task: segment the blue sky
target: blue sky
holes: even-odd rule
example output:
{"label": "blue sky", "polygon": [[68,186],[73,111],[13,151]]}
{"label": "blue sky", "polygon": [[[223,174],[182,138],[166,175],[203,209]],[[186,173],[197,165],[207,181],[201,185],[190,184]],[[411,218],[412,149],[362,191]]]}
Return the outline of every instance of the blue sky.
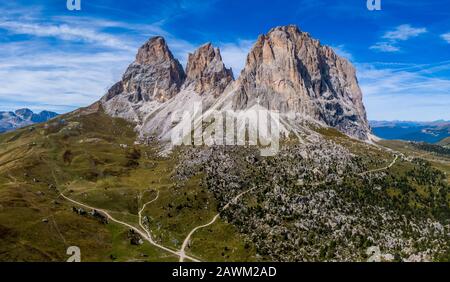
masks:
{"label": "blue sky", "polygon": [[450,0],[417,0],[413,1],[381,0],[382,11],[369,11],[366,7],[366,0],[334,0],[260,1],[230,0],[192,1],[81,0],[82,11],[69,11],[66,7],[66,0],[25,0],[20,1],[1,1],[0,9],[0,111],[26,107],[36,110],[51,110],[63,113],[98,100],[114,82],[118,81],[128,64],[132,62],[139,46],[151,36],[160,35],[165,37],[174,55],[184,64],[188,54],[205,42],[211,42],[220,48],[226,65],[232,67],[237,77],[245,62],[246,55],[259,34],[265,33],[274,26],[295,24],[352,61],[356,67],[369,118],[375,120],[425,120],[450,119]]}

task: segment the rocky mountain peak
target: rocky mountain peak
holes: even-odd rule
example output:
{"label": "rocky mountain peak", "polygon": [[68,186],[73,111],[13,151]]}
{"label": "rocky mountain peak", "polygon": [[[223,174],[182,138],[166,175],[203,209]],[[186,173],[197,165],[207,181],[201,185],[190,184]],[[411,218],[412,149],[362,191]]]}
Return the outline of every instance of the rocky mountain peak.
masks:
{"label": "rocky mountain peak", "polygon": [[201,101],[206,109],[217,103],[224,103],[215,108],[229,107],[233,110],[246,110],[256,105],[277,111],[290,121],[294,129],[300,120],[308,120],[337,129],[351,136],[366,140],[370,137],[370,129],[362,99],[362,95],[356,76],[356,72],[351,63],[337,55],[332,48],[325,46],[295,25],[274,27],[266,34],[260,35],[247,57],[246,64],[238,79],[234,82],[232,71],[225,67],[219,50],[210,43],[205,44],[189,55],[185,73],[180,63],[174,58],[163,37],[155,37],[146,42],[138,51],[135,62],[130,65],[120,82],[114,85],[102,99],[104,107],[110,115],[122,117],[137,122],[141,135],[152,133],[155,128],[159,130],[156,134],[164,137],[173,125],[167,117],[176,109],[189,108],[193,101]]}
{"label": "rocky mountain peak", "polygon": [[270,29],[268,33],[269,34],[270,34],[277,31],[281,31],[291,33],[299,33],[301,32],[298,26],[293,24],[289,24],[291,25],[279,26],[277,26]]}
{"label": "rocky mountain peak", "polygon": [[314,39],[307,33],[301,32],[296,25],[272,28],[269,33],[260,36],[247,57],[247,63],[237,82],[237,91],[233,103],[234,109],[244,109],[258,103],[272,110],[278,110],[282,113],[294,113],[317,120],[357,138],[366,139],[370,130],[362,100],[362,94],[357,82],[355,69],[347,60],[338,56],[330,47],[322,46],[319,41]]}
{"label": "rocky mountain peak", "polygon": [[21,109],[19,109],[14,112],[17,116],[25,120],[31,119],[34,113],[29,109],[25,108]]}
{"label": "rocky mountain peak", "polygon": [[121,81],[113,85],[102,100],[107,101],[124,94],[131,103],[139,103],[149,101],[156,101],[163,102],[175,96],[179,91],[185,79],[185,73],[179,61],[174,58],[165,41],[162,37],[153,37],[144,44],[138,51],[135,62],[130,65],[124,75]]}
{"label": "rocky mountain peak", "polygon": [[152,64],[162,63],[168,61],[174,60],[174,58],[168,47],[164,38],[159,36],[149,39],[144,45],[140,47],[136,56],[136,63],[143,65]]}
{"label": "rocky mountain peak", "polygon": [[187,79],[185,84],[187,88],[191,88],[196,92],[202,95],[206,93],[210,93],[215,96],[219,96],[234,79],[233,74],[231,69],[227,69],[224,64],[219,49],[213,47],[211,43],[207,43],[196,50],[193,54],[189,54],[186,71]]}

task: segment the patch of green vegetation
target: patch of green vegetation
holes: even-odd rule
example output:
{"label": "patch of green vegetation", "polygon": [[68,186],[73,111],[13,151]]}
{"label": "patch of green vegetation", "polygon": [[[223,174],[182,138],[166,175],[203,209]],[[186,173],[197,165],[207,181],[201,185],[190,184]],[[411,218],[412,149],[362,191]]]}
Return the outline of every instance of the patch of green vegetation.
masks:
{"label": "patch of green vegetation", "polygon": [[[72,204],[59,197],[60,192],[78,201],[97,208],[107,210],[116,218],[139,228],[138,212],[144,203],[153,199],[159,190],[159,199],[149,205],[143,213],[149,220],[149,226],[156,241],[172,249],[179,249],[185,237],[195,227],[206,223],[218,212],[214,196],[203,186],[201,174],[183,181],[173,178],[179,156],[177,151],[167,157],[160,157],[158,145],[135,145],[136,135],[133,125],[123,120],[107,116],[102,110],[91,112],[81,110],[54,119],[44,124],[35,125],[0,135],[0,233],[4,234],[0,247],[0,261],[32,260],[37,261],[64,261],[67,257],[65,253],[67,247],[73,245],[81,247],[83,261],[177,261],[176,257],[145,242],[142,246],[131,246],[126,236],[128,229],[111,222],[105,226],[94,219],[72,213]],[[53,219],[57,222],[59,233],[51,228]],[[240,258],[233,256],[238,260],[244,260],[246,256]],[[232,236],[229,229],[226,236]],[[211,253],[205,258],[213,257]]]}
{"label": "patch of green vegetation", "polygon": [[68,257],[65,252],[69,246],[77,246],[81,248],[83,261],[101,261],[105,259],[104,255],[110,247],[110,236],[107,230],[95,220],[76,216],[70,211],[70,206],[63,202],[52,200],[58,197],[50,191],[22,183],[11,183],[1,186],[0,195],[0,231],[1,235],[0,246],[0,261],[65,261]]}
{"label": "patch of green vegetation", "polygon": [[190,244],[186,251],[187,253],[194,254],[199,254],[200,258],[206,261],[222,262],[247,261],[260,261],[259,257],[255,256],[256,252],[255,248],[252,242],[247,239],[243,236],[238,235],[239,233],[234,226],[219,219],[214,224],[199,230],[192,236]]}
{"label": "patch of green vegetation", "polygon": [[[374,179],[369,181],[359,182],[355,182],[349,179],[348,187],[360,187],[360,192],[359,197],[366,200],[371,199],[373,203],[381,204],[398,211],[402,214],[411,215],[422,217],[431,216],[444,221],[444,222],[450,218],[449,210],[450,206],[448,199],[450,192],[445,176],[442,172],[434,168],[426,161],[417,159],[413,162],[398,160],[395,165],[385,172],[388,174],[382,179]],[[374,186],[379,188],[375,191],[363,188],[367,186]]]}
{"label": "patch of green vegetation", "polygon": [[151,245],[146,241],[141,245],[132,245],[128,236],[129,229],[117,224],[108,224],[108,229],[112,235],[112,248],[109,255],[109,261],[122,262],[155,262],[159,261],[174,262],[178,261],[178,257],[177,257],[172,254],[165,251],[159,249]]}
{"label": "patch of green vegetation", "polygon": [[406,155],[407,157],[423,159],[427,161],[435,168],[443,172],[446,177],[448,183],[450,184],[450,156],[441,154],[438,152],[429,151],[422,147],[418,147],[413,144],[409,142],[385,140],[380,142],[381,145],[392,149],[402,153]]}
{"label": "patch of green vegetation", "polygon": [[203,185],[201,181],[202,175],[197,175],[185,183],[178,186],[164,187],[158,189],[160,193],[158,200],[148,206],[143,215],[148,216],[150,228],[154,233],[156,239],[160,242],[170,247],[180,248],[183,241],[190,231],[197,226],[202,225],[210,221],[218,211],[213,197]]}
{"label": "patch of green vegetation", "polygon": [[450,149],[443,146],[439,145],[424,143],[415,143],[415,142],[411,145],[421,150],[426,151],[432,153],[445,156],[450,156]]}
{"label": "patch of green vegetation", "polygon": [[[0,135],[0,238],[0,261],[63,261],[67,259],[66,250],[69,245],[81,247],[83,261],[178,261],[177,257],[145,242],[141,245],[131,245],[127,228],[115,223],[103,224],[90,216],[82,216],[72,212],[72,204],[59,197],[60,192],[78,201],[97,208],[108,210],[113,217],[139,228],[138,213],[143,204],[155,198],[158,192],[159,198],[148,205],[143,212],[155,241],[174,250],[180,248],[184,239],[193,228],[208,223],[218,212],[220,204],[205,183],[206,174],[202,170],[185,180],[177,179],[175,171],[180,159],[184,157],[181,149],[166,157],[160,157],[158,145],[135,145],[136,135],[132,125],[121,119],[111,118],[101,111],[87,113],[83,110],[56,118],[44,124],[35,125],[12,132]],[[382,186],[381,193],[363,188],[367,186],[362,180],[346,179],[342,187],[358,189],[357,195],[352,194],[349,200],[391,205],[397,209],[409,212],[412,208],[424,214],[433,214],[437,217],[447,217],[442,199],[450,203],[450,197],[446,189],[436,189],[442,186],[440,182],[445,176],[431,169],[429,164],[443,171],[449,180],[450,167],[443,157],[433,155],[428,159],[430,163],[414,163],[399,161],[388,172],[388,182],[369,184]],[[256,255],[256,247],[238,231],[241,220],[236,219],[233,224],[220,220],[208,227],[199,230],[193,235],[188,253],[203,260],[222,261],[247,261],[264,260]],[[358,157],[357,161],[366,170],[387,166],[393,159],[393,154],[374,146],[347,137],[335,129],[316,129],[327,138],[343,146]],[[233,169],[247,171],[250,177],[243,179],[243,186],[260,185],[272,180],[272,174],[259,167],[241,161]],[[403,143],[387,144],[395,150],[416,155],[426,153]],[[256,198],[246,197],[246,208],[257,212],[262,209]],[[273,158],[266,158],[266,164],[278,167]],[[290,185],[285,176],[280,178],[285,180],[281,185]],[[323,252],[329,256],[332,246]],[[284,141],[283,146],[289,146],[291,141]],[[290,225],[283,217],[283,224]],[[260,198],[267,196],[261,192]]]}
{"label": "patch of green vegetation", "polygon": [[324,127],[317,127],[313,129],[322,135],[322,136],[332,138],[348,138],[347,136],[338,130],[334,128]]}

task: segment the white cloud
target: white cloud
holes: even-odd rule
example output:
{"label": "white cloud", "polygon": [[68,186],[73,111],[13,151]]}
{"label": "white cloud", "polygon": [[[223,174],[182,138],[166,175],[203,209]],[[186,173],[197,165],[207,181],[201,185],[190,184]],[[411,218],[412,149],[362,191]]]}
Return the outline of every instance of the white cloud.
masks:
{"label": "white cloud", "polygon": [[220,43],[219,45],[224,63],[227,67],[232,67],[235,78],[237,78],[244,67],[246,62],[247,56],[251,49],[255,41],[251,40],[240,40],[236,43]]}
{"label": "white cloud", "polygon": [[416,37],[422,34],[427,32],[427,28],[415,28],[408,24],[397,26],[395,30],[387,32],[383,37],[384,38],[393,41],[404,41],[414,37]]}
{"label": "white cloud", "polygon": [[176,38],[170,35],[165,37],[168,46],[171,51],[176,59],[178,59],[183,66],[186,66],[188,58],[188,54],[193,52],[199,47],[187,41]]}
{"label": "white cloud", "polygon": [[400,48],[390,43],[384,42],[379,42],[374,45],[371,46],[370,49],[375,50],[382,52],[396,52],[400,51]]}
{"label": "white cloud", "polygon": [[450,42],[450,31],[449,33],[443,34],[442,33],[441,38],[448,42],[449,44]]}
{"label": "white cloud", "polygon": [[332,46],[330,47],[340,56],[345,58],[350,61],[353,61],[353,56],[350,52],[346,50],[345,45],[344,45],[340,44],[342,45]]}
{"label": "white cloud", "polygon": [[400,47],[398,47],[398,41],[405,41],[412,38],[416,37],[427,32],[427,28],[415,28],[408,24],[402,24],[404,25],[397,26],[394,30],[386,32],[382,37],[383,41],[378,42],[368,48],[381,52],[396,52],[400,51]]}
{"label": "white cloud", "polygon": [[0,62],[0,84],[4,86],[0,88],[0,99],[2,106],[0,110],[11,110],[11,105],[26,105],[31,108],[39,110],[43,109],[64,112],[82,106],[86,106],[100,98],[106,91],[108,87],[118,80],[126,67],[132,59],[129,52],[124,51],[88,54],[68,52],[64,51],[59,52],[51,51],[34,53],[32,48],[24,46],[24,48],[28,48],[28,52],[23,52],[19,46],[13,48],[24,54],[17,57],[1,57]]}
{"label": "white cloud", "polygon": [[357,64],[358,76],[369,118],[375,120],[422,120],[427,121],[442,119],[450,120],[450,95],[450,79],[438,78],[436,74],[444,68],[448,69],[450,67],[447,61],[436,64],[410,66],[406,67],[391,65],[382,67],[372,64]]}
{"label": "white cloud", "polygon": [[105,33],[99,32],[93,29],[75,27],[64,24],[59,25],[51,24],[26,23],[10,21],[0,23],[0,28],[5,29],[12,33],[30,35],[40,37],[54,37],[62,40],[79,41],[83,41],[109,47],[120,49],[131,49],[131,47],[117,37]]}

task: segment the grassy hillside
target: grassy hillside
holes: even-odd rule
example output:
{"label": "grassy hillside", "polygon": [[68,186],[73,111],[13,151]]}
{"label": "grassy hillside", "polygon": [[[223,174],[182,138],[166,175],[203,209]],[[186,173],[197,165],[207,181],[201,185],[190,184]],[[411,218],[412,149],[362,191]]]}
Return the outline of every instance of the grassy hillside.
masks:
{"label": "grassy hillside", "polygon": [[[381,141],[380,143],[381,145],[392,149],[402,153],[406,156],[410,158],[418,158],[423,159],[427,161],[435,168],[443,172],[446,177],[449,184],[450,184],[450,156],[447,154],[438,153],[441,152],[445,152],[442,150],[430,150],[425,146],[417,146],[417,144],[412,143],[408,142],[396,141]],[[435,144],[431,146],[436,146]]]}
{"label": "grassy hillside", "polygon": [[[82,261],[179,261],[179,256],[146,242],[137,244],[129,227],[110,221],[106,224],[99,218],[85,213],[90,211],[74,204],[61,197],[61,193],[74,201],[106,211],[117,220],[140,230],[139,213],[144,204],[152,200],[141,214],[155,242],[175,252],[179,250],[190,231],[209,222],[221,211],[221,216],[212,224],[195,232],[184,250],[189,256],[202,261],[329,260],[365,260],[367,247],[376,244],[390,248],[385,238],[396,238],[396,249],[387,249],[399,259],[411,255],[400,246],[407,246],[419,254],[428,249],[437,256],[431,260],[448,260],[448,250],[441,236],[434,233],[425,237],[404,225],[400,215],[425,230],[431,228],[427,222],[448,224],[450,200],[448,189],[449,164],[446,156],[428,152],[402,142],[387,141],[380,144],[394,151],[351,139],[333,129],[314,129],[322,136],[304,146],[295,141],[283,141],[282,150],[276,157],[260,158],[256,149],[242,147],[220,148],[177,148],[168,157],[161,157],[159,144],[137,145],[133,125],[123,120],[109,117],[97,105],[46,122],[0,135],[0,261],[63,261],[67,259],[66,250],[69,246],[80,246]],[[406,234],[413,244],[408,246],[407,240],[397,234]],[[244,193],[238,201],[232,201],[239,193]],[[413,157],[429,160],[424,162]]]}
{"label": "grassy hillside", "polygon": [[450,137],[449,137],[447,138],[446,138],[439,142],[439,144],[443,146],[448,146],[446,147],[450,146]]}
{"label": "grassy hillside", "polygon": [[[114,223],[103,224],[91,216],[81,216],[71,211],[74,205],[59,197],[61,192],[73,199],[96,208],[108,210],[116,218],[139,228],[137,213],[144,201],[155,195],[156,190],[160,192],[158,200],[144,209],[143,216],[149,217],[149,225],[156,241],[174,250],[179,249],[184,238],[194,227],[210,220],[217,212],[215,200],[202,185],[201,175],[182,181],[173,180],[173,173],[178,157],[176,152],[167,158],[157,156],[158,146],[147,146],[135,145],[136,136],[132,125],[120,119],[113,119],[94,107],[63,116],[49,122],[0,135],[0,245],[0,261],[63,261],[67,258],[66,249],[70,246],[80,246],[83,261],[164,261],[179,260],[176,256],[146,243],[139,246],[131,245],[127,227]],[[208,251],[204,254],[198,252],[195,256],[212,260],[250,260],[255,251],[233,252],[243,248],[244,242],[229,224],[221,223],[222,236],[226,235],[220,244],[209,243]],[[224,247],[233,251],[225,256],[222,252]]]}

